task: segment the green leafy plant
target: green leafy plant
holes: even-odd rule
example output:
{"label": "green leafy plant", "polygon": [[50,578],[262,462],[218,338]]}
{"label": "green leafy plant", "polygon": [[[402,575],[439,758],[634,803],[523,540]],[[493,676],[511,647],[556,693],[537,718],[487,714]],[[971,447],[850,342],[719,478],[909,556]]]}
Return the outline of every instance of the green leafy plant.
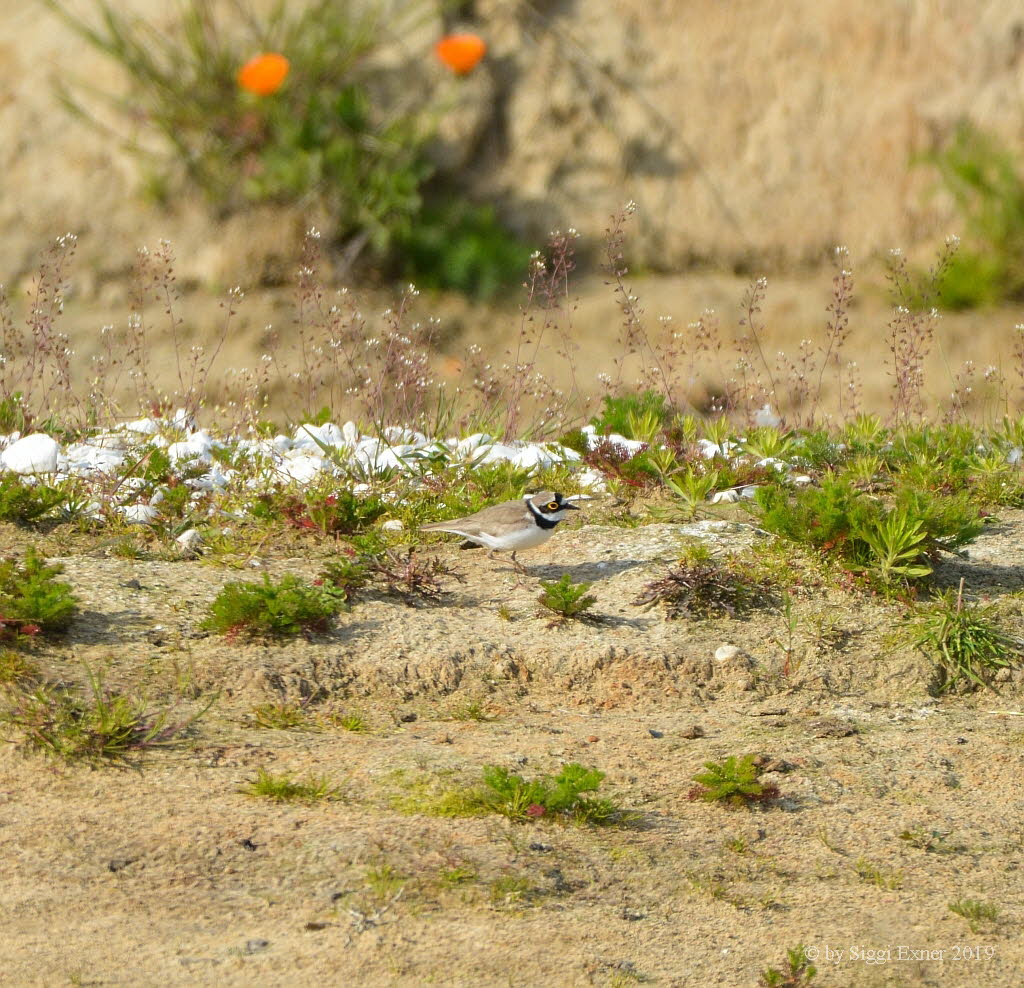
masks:
{"label": "green leafy plant", "polygon": [[370,564],[366,557],[356,554],[352,549],[352,555],[343,555],[327,563],[318,578],[319,582],[329,584],[345,603],[352,601],[358,592],[370,583],[372,576]]}
{"label": "green leafy plant", "polygon": [[787,950],[787,957],[784,969],[770,967],[760,974],[759,984],[765,988],[800,988],[811,984],[817,973],[817,969],[811,962],[807,956],[805,947],[801,945],[795,948]]}
{"label": "green leafy plant", "polygon": [[708,499],[717,488],[719,483],[719,472],[714,470],[699,471],[689,463],[680,476],[666,478],[665,485],[676,497],[681,506],[684,520],[690,520],[696,517],[698,513],[706,504]]}
{"label": "green leafy plant", "polygon": [[732,807],[738,807],[770,802],[781,797],[776,785],[757,781],[762,772],[755,760],[755,756],[749,754],[740,758],[729,756],[721,762],[708,761],[704,763],[705,771],[696,773],[692,778],[696,784],[687,795],[688,800],[720,803]]}
{"label": "green leafy plant", "polygon": [[597,602],[597,598],[586,594],[592,584],[587,582],[573,583],[569,574],[565,572],[558,581],[539,581],[543,591],[537,599],[545,609],[555,614],[558,620],[577,619],[590,616],[585,613]]}
{"label": "green leafy plant", "polygon": [[21,564],[13,557],[0,560],[0,636],[38,633],[51,634],[64,632],[70,624],[77,609],[77,601],[69,586],[54,578],[64,571],[59,564],[47,565],[43,557],[31,546],[26,549]]}
{"label": "green leafy plant", "polygon": [[305,781],[297,781],[289,774],[285,773],[276,775],[261,767],[257,772],[256,778],[248,781],[239,791],[244,794],[256,798],[264,798],[276,802],[304,802],[333,801],[341,798],[340,790],[325,777],[315,777]]}
{"label": "green leafy plant", "polygon": [[201,626],[232,637],[243,631],[255,634],[284,636],[297,634],[306,630],[324,630],[330,621],[345,605],[341,596],[332,592],[329,586],[309,586],[290,573],[275,581],[266,573],[262,584],[238,581],[226,583],[210,606],[209,614]]}
{"label": "green leafy plant", "polygon": [[933,604],[923,609],[908,629],[909,640],[937,663],[933,690],[939,694],[951,691],[969,691],[982,687],[992,688],[992,678],[998,670],[1015,668],[1021,662],[1022,642],[1002,630],[992,618],[993,607],[976,604],[963,600],[963,582],[958,589],[940,593]]}
{"label": "green leafy plant", "polygon": [[282,517],[295,528],[318,531],[327,535],[355,534],[363,531],[388,510],[387,506],[377,494],[361,497],[348,490],[332,490],[328,492],[320,491],[307,491],[303,495],[289,494],[281,495],[263,494],[254,500],[250,512],[254,518],[272,521]]}
{"label": "green leafy plant", "polygon": [[865,519],[852,533],[864,541],[870,551],[872,559],[863,567],[876,574],[882,582],[888,583],[897,578],[908,580],[918,579],[929,575],[932,571],[931,566],[921,562],[927,542],[927,536],[922,519],[913,518],[905,508],[892,510],[884,516]]}
{"label": "green leafy plant", "polygon": [[[600,434],[614,433],[627,438],[650,442],[657,433],[657,427],[665,424],[673,413],[663,394],[650,390],[641,393],[616,396],[607,394],[603,396],[601,413],[590,420]],[[634,425],[643,435],[634,434]]]}
{"label": "green leafy plant", "polygon": [[838,557],[847,569],[871,574],[883,583],[918,580],[932,573],[930,558],[944,551],[949,553],[973,541],[985,525],[976,507],[963,495],[941,495],[907,486],[898,487],[892,508],[854,488],[848,477],[824,477],[819,488],[804,488],[790,495],[782,486],[771,484],[760,487],[754,498],[761,511],[761,525],[771,532]]}
{"label": "green leafy plant", "polygon": [[153,712],[142,697],[132,696],[106,687],[101,676],[87,667],[86,689],[68,684],[43,683],[31,691],[13,694],[6,709],[0,713],[0,721],[17,729],[23,744],[68,762],[79,760],[98,762],[119,761],[150,748],[177,743],[194,723],[209,709],[209,705],[185,720],[173,721],[170,708]]}

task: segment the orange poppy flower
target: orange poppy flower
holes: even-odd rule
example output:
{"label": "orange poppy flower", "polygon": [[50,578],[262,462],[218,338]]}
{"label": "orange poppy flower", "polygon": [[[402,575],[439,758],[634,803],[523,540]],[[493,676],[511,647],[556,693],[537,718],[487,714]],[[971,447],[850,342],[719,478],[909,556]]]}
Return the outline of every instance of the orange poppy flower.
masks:
{"label": "orange poppy flower", "polygon": [[240,68],[237,74],[238,85],[245,90],[261,96],[270,95],[278,90],[287,76],[290,68],[290,61],[279,53],[265,53],[253,57]]}
{"label": "orange poppy flower", "polygon": [[487,48],[486,42],[477,35],[469,33],[449,35],[438,41],[435,47],[435,53],[439,60],[458,75],[466,74],[473,70],[485,55]]}

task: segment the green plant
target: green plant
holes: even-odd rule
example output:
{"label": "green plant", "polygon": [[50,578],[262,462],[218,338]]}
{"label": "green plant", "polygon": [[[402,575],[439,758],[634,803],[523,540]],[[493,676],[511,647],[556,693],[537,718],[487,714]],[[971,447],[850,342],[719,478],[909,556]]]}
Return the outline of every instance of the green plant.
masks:
{"label": "green plant", "polygon": [[[377,495],[361,497],[348,490],[334,490],[328,493],[306,491],[302,496],[290,495],[284,499],[279,508],[285,519],[296,528],[316,530],[327,535],[354,534],[363,530],[388,511],[387,504]],[[274,506],[268,503],[265,516],[260,510],[253,513],[255,517],[273,517]]]}
{"label": "green plant", "polygon": [[481,803],[488,811],[498,813],[518,821],[535,820],[544,817],[570,819],[579,822],[602,824],[613,823],[619,814],[618,808],[608,799],[583,795],[597,792],[605,774],[596,769],[588,769],[577,763],[570,763],[563,766],[554,777],[543,776],[529,782],[502,767],[493,765],[485,766],[482,771],[483,787],[477,792]]}
{"label": "green plant", "polygon": [[218,633],[233,636],[243,631],[253,634],[276,635],[294,635],[309,629],[321,630],[327,627],[328,621],[344,607],[344,600],[326,585],[318,587],[305,584],[292,574],[287,574],[276,582],[266,573],[262,584],[249,582],[228,582],[221,590],[210,606],[209,613],[202,626]]}
{"label": "green plant", "polygon": [[950,833],[933,829],[926,831],[922,829],[908,830],[898,833],[898,838],[911,846],[929,853],[938,854],[956,854],[966,850],[965,846],[960,844],[952,844],[947,841]]}
{"label": "green plant", "polygon": [[[600,434],[614,433],[627,438],[650,442],[672,414],[672,410],[663,394],[650,390],[641,393],[616,396],[608,394],[603,396],[601,413],[590,420]],[[638,427],[641,435],[634,434],[634,426]]]}
{"label": "green plant", "polygon": [[851,532],[864,542],[870,551],[871,559],[862,568],[877,575],[882,582],[889,583],[896,579],[912,580],[927,576],[932,572],[931,566],[920,562],[924,553],[927,537],[922,519],[914,517],[905,509],[895,509],[880,517],[866,518]]}
{"label": "green plant", "polygon": [[804,488],[790,495],[782,486],[771,484],[759,488],[754,498],[761,511],[761,524],[768,530],[796,542],[812,546],[824,554],[836,554],[848,569],[874,575],[882,583],[919,580],[933,572],[929,559],[943,551],[952,552],[975,539],[985,524],[977,509],[964,495],[940,495],[908,486],[898,487],[892,508],[854,488],[847,476],[827,475],[819,488]]}
{"label": "green plant", "polygon": [[40,674],[38,667],[25,656],[22,652],[11,649],[0,649],[0,686],[18,685],[38,679]]}
{"label": "green plant", "polygon": [[288,773],[276,775],[263,768],[259,768],[255,779],[250,780],[239,790],[242,794],[257,798],[265,798],[277,802],[289,802],[296,801],[309,802],[337,800],[341,798],[340,790],[332,785],[325,776],[315,777],[305,781],[297,781]]}
{"label": "green plant", "polygon": [[374,894],[378,899],[385,900],[396,894],[405,882],[404,876],[400,875],[394,867],[387,862],[369,867],[366,872],[366,882]]}
{"label": "green plant", "polygon": [[908,632],[911,642],[936,661],[936,677],[932,688],[939,694],[953,690],[970,691],[980,687],[992,688],[992,678],[1000,669],[1012,669],[1021,662],[1022,642],[1003,631],[992,619],[993,607],[966,602],[963,597],[963,581],[957,591],[948,590],[937,595],[934,604],[922,610],[910,626]]}
{"label": "green plant", "polygon": [[961,251],[952,259],[941,282],[941,303],[950,309],[963,309],[1024,296],[1024,182],[1018,157],[999,142],[997,138],[964,120],[957,128],[947,146],[925,158],[935,168],[965,219],[972,246]]}
{"label": "green plant", "polygon": [[1000,914],[1000,908],[994,904],[975,899],[963,898],[948,903],[948,908],[953,912],[968,920],[972,932],[977,932],[983,925],[997,922]]}
{"label": "green plant", "polygon": [[885,890],[897,890],[901,888],[903,883],[903,877],[902,872],[879,867],[861,855],[853,864],[853,870],[861,880]]}
{"label": "green plant", "polygon": [[743,452],[759,459],[771,458],[776,459],[784,459],[792,454],[794,450],[796,437],[791,433],[783,432],[776,428],[768,426],[762,426],[749,429],[745,438],[740,445]]}
{"label": "green plant", "polygon": [[414,220],[396,236],[396,253],[400,257],[403,277],[415,279],[417,285],[431,289],[452,289],[480,299],[489,298],[510,285],[528,269],[531,251],[527,246],[514,238],[490,205],[477,205],[466,201],[461,191],[442,191],[442,184]]}
{"label": "green plant", "polygon": [[518,822],[545,820],[610,825],[629,822],[632,818],[608,798],[595,796],[604,777],[604,773],[575,763],[564,764],[556,776],[545,775],[529,781],[497,765],[483,766],[481,784],[443,788],[440,792],[423,783],[413,783],[406,794],[393,800],[394,807],[405,812],[425,812],[433,815],[454,817],[499,814]]}
{"label": "green plant", "polygon": [[0,473],[0,522],[9,522],[21,525],[27,525],[40,520],[52,512],[67,499],[66,485],[52,486],[45,484],[29,484],[24,482],[20,476],[12,473]]}
{"label": "green plant", "polygon": [[354,733],[369,733],[370,727],[365,718],[359,714],[351,712],[331,718],[331,722],[346,731]]}
{"label": "green plant", "polygon": [[[427,148],[443,108],[418,58],[384,62],[378,57],[386,43],[415,31],[426,12],[424,3],[409,4],[397,12],[380,8],[321,0],[299,6],[276,0],[262,18],[248,14],[228,22],[215,14],[213,0],[185,0],[178,23],[165,31],[126,13],[109,0],[94,0],[95,23],[72,14],[61,0],[44,0],[75,32],[125,70],[131,89],[122,98],[61,78],[57,89],[66,107],[89,122],[97,122],[78,94],[85,91],[116,109],[127,123],[141,121],[165,143],[162,152],[129,140],[124,143],[146,160],[149,194],[170,203],[184,184],[201,190],[219,213],[240,211],[252,203],[281,202],[317,206],[330,224],[329,234],[354,258],[367,247],[390,268],[430,284],[486,296],[520,278],[530,254],[499,221],[491,207],[466,204],[459,175],[441,176]],[[242,67],[257,51],[286,57],[284,78],[260,91],[248,91]]]}
{"label": "green plant", "polygon": [[488,713],[484,705],[479,701],[467,701],[462,704],[452,708],[449,715],[452,720],[463,722],[473,721],[482,723],[491,721],[496,719]]}
{"label": "green plant", "polygon": [[768,968],[760,974],[759,984],[767,988],[798,988],[811,984],[817,973],[816,967],[812,964],[807,956],[805,946],[801,945],[795,948],[787,950],[787,957],[784,969]]}
{"label": "green plant", "polygon": [[281,730],[309,730],[314,728],[303,705],[293,702],[282,701],[259,704],[252,709],[250,717],[253,726],[266,729]]}
{"label": "green plant", "polygon": [[537,599],[544,608],[554,613],[559,621],[575,618],[592,617],[585,613],[597,602],[597,598],[586,594],[592,584],[585,582],[573,583],[568,573],[564,573],[558,581],[539,581],[543,591]]}
{"label": "green plant", "polygon": [[755,761],[755,756],[749,754],[740,758],[729,756],[720,763],[709,761],[704,763],[705,771],[696,773],[692,778],[696,785],[689,791],[687,798],[693,801],[717,802],[733,807],[747,806],[757,803],[766,803],[780,798],[780,793],[774,784],[762,783],[758,781],[762,771]]}
{"label": "green plant", "polygon": [[362,590],[373,578],[368,558],[351,551],[353,555],[343,555],[327,563],[317,579],[320,584],[327,583],[344,602],[351,603],[358,591]]}
{"label": "green plant", "polygon": [[172,721],[170,708],[152,712],[144,699],[108,689],[99,674],[86,667],[87,689],[67,684],[43,683],[31,691],[13,695],[0,720],[18,730],[25,745],[66,761],[114,762],[150,748],[177,743],[187,731],[209,708],[210,704],[192,716],[181,721]]}
{"label": "green plant", "polygon": [[31,546],[26,549],[21,565],[15,558],[0,559],[0,639],[6,633],[15,635],[40,633],[49,634],[64,632],[69,626],[77,608],[77,600],[68,585],[54,578],[64,571],[59,564],[47,565],[43,557]]}
{"label": "green plant", "polygon": [[682,503],[684,520],[690,520],[696,517],[699,511],[706,503],[711,494],[717,489],[719,482],[719,472],[714,470],[699,471],[689,463],[680,477],[668,477],[665,481],[666,486]]}
{"label": "green plant", "polygon": [[681,618],[703,618],[723,614],[736,618],[750,608],[756,601],[769,598],[775,589],[772,582],[732,562],[721,563],[713,560],[705,547],[697,547],[685,556],[661,578],[645,584],[640,595],[633,602],[634,606],[650,607],[659,604],[664,605],[667,619],[671,620]]}

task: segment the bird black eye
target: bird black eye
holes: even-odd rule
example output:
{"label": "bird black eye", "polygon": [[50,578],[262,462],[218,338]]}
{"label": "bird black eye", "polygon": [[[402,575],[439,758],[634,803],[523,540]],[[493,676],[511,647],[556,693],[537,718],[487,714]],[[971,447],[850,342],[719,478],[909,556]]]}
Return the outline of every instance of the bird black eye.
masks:
{"label": "bird black eye", "polygon": [[552,512],[558,510],[560,506],[558,502],[553,501],[548,503],[547,510],[552,511]]}

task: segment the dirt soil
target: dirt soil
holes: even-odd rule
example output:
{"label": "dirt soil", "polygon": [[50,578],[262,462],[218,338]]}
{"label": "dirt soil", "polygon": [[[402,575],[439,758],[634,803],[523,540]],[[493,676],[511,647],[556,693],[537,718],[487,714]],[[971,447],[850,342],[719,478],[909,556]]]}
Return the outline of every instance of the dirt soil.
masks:
{"label": "dirt soil", "polygon": [[[817,986],[1018,986],[1024,968],[1021,798],[1024,728],[1019,672],[1005,677],[999,692],[933,699],[928,661],[892,640],[898,609],[806,583],[796,591],[794,640],[779,609],[759,610],[744,620],[672,621],[631,601],[693,538],[732,551],[764,537],[741,519],[628,529],[581,524],[524,557],[531,574],[520,586],[506,564],[444,546],[440,552],[467,577],[440,605],[413,608],[381,596],[355,605],[330,633],[286,643],[228,642],[197,627],[221,584],[248,575],[219,564],[111,558],[109,543],[43,539],[43,549],[63,562],[82,609],[66,640],[33,656],[51,677],[81,678],[83,663],[106,668],[107,682],[186,713],[217,697],[183,744],[153,753],[126,769],[65,766],[7,743],[0,752],[0,833],[3,984],[14,985],[566,984],[750,985],[800,943],[817,953]],[[636,817],[619,827],[514,824],[502,817],[449,819],[398,811],[393,800],[414,794],[416,780],[478,781],[481,766],[496,763],[531,777],[576,761],[608,773],[601,788]],[[941,567],[939,581],[997,598],[1011,630],[1020,630],[1024,514],[1006,512],[962,559]],[[762,753],[783,798],[763,808],[732,810],[687,799],[692,776],[708,759]],[[599,621],[551,627],[537,612],[537,578],[592,579]],[[329,778],[342,792],[337,801],[277,804],[239,793],[259,769]],[[309,729],[277,730],[253,726],[257,703],[304,703]],[[331,546],[307,544],[299,555],[260,558],[263,571],[314,576]],[[948,907],[960,898],[998,905],[999,919],[972,926]],[[330,726],[326,713],[359,713],[370,725],[366,734]],[[6,527],[0,537],[7,546],[27,542],[25,533]],[[738,646],[731,659],[714,658],[723,643]]]}

